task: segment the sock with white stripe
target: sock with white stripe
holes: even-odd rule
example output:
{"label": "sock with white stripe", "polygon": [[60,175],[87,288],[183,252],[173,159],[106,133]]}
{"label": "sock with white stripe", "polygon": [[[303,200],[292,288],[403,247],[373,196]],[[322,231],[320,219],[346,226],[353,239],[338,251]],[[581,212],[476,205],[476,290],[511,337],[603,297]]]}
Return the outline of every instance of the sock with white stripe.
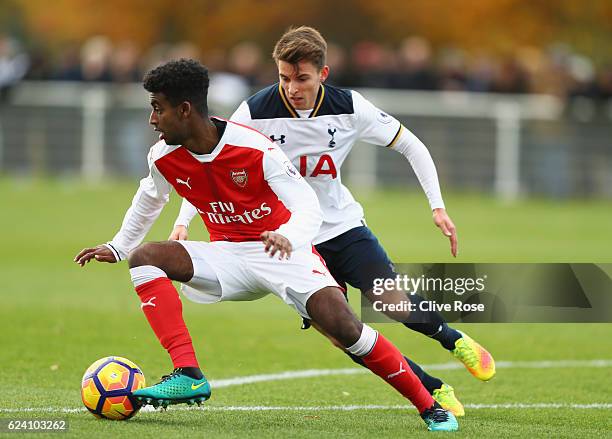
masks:
{"label": "sock with white stripe", "polygon": [[351,354],[361,357],[366,367],[384,380],[413,403],[420,413],[431,407],[435,401],[409,366],[405,358],[397,348],[383,336],[364,323],[361,335],[357,342],[347,349]]}
{"label": "sock with white stripe", "polygon": [[168,277],[162,270],[154,266],[147,265],[131,268],[130,271],[131,277],[141,301],[141,307],[149,323],[162,345],[170,355],[175,368],[199,368],[198,364],[190,335],[183,319],[182,310],[182,304],[177,291]]}

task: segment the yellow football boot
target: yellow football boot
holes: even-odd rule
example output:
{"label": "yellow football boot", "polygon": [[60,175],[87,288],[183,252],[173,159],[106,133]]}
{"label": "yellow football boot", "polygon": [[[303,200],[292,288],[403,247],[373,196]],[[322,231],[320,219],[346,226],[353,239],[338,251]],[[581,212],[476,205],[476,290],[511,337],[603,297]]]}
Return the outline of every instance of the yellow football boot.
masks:
{"label": "yellow football boot", "polygon": [[463,332],[459,331],[463,336],[455,342],[455,348],[451,352],[455,358],[462,362],[471,374],[475,377],[483,381],[489,381],[495,374],[495,362],[490,353],[479,344]]}
{"label": "yellow football boot", "polygon": [[432,395],[435,400],[439,403],[441,407],[450,412],[457,417],[461,417],[465,415],[464,408],[460,401],[456,398],[453,387],[444,383],[439,389],[435,389]]}

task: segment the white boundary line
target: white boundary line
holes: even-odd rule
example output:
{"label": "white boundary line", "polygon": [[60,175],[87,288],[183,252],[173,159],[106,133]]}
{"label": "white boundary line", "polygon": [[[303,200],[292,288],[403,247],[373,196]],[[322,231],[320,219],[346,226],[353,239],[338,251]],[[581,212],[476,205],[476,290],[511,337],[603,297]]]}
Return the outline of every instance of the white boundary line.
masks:
{"label": "white boundary line", "polygon": [[[206,405],[201,407],[184,407],[186,406],[169,407],[169,411],[204,411],[227,412],[247,412],[270,411],[347,411],[370,410],[411,410],[415,407],[407,405],[344,405],[322,406],[222,406]],[[517,409],[521,410],[530,409],[557,409],[561,408],[590,410],[595,409],[612,409],[612,403],[599,403],[579,404],[557,403],[533,403],[529,404],[521,403],[499,403],[495,404],[465,404],[464,407],[471,410],[492,409]],[[41,408],[28,408],[0,409],[0,413],[9,413],[13,414],[18,413],[61,413],[65,414],[87,412],[85,408],[40,407]],[[158,412],[151,406],[147,406],[140,411],[144,413]]]}
{"label": "white boundary line", "polygon": [[[324,376],[353,375],[370,373],[366,368],[346,368],[344,369],[317,369],[290,371],[280,373],[255,375],[215,380],[209,382],[214,389],[263,382]],[[172,410],[237,411],[342,411],[367,410],[387,410],[410,409],[412,406],[394,405],[351,405],[329,406],[221,406],[207,405],[200,408],[178,407],[172,407]],[[536,369],[593,367],[598,368],[612,367],[612,360],[600,359],[596,360],[568,360],[546,361],[502,361],[496,362],[496,369],[532,368]],[[464,404],[465,408],[472,409],[552,409],[559,408],[582,409],[612,409],[612,403],[602,403],[584,404],[550,403],[532,403]],[[26,407],[24,408],[0,408],[0,413],[77,413],[86,411],[86,408],[36,407]],[[463,369],[464,365],[455,362],[438,364],[422,365],[425,370],[446,370]],[[154,412],[153,407],[146,407],[142,412]]]}
{"label": "white boundary line", "polygon": [[[369,374],[370,372],[364,368],[343,368],[341,369],[316,369],[292,371],[288,371],[272,374],[266,374],[237,377],[227,379],[211,380],[210,383],[211,387],[215,389],[239,385],[282,380],[291,380],[301,378],[309,378],[323,376]],[[597,359],[595,360],[569,360],[547,361],[500,361],[496,362],[496,369],[503,369],[530,368],[536,369],[557,368],[569,368],[592,367],[599,368],[612,367],[612,360]],[[449,362],[436,364],[422,365],[423,370],[447,370],[464,369],[464,366],[458,362]]]}

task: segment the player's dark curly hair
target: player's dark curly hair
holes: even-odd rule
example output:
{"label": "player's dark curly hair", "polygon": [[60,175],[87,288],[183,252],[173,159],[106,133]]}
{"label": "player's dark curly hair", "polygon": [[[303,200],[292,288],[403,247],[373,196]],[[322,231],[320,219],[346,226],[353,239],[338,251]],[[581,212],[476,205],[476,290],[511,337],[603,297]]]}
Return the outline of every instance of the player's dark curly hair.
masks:
{"label": "player's dark curly hair", "polygon": [[197,61],[190,59],[181,59],[168,62],[157,67],[145,74],[143,81],[143,85],[146,90],[151,93],[162,93],[174,107],[185,101],[189,101],[200,114],[204,116],[208,115],[207,96],[209,84],[208,69]]}

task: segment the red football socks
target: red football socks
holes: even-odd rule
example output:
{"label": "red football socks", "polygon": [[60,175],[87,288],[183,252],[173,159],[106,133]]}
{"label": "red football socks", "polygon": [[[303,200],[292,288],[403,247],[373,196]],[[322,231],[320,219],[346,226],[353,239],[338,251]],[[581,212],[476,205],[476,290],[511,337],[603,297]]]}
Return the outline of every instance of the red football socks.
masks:
{"label": "red football socks", "polygon": [[371,352],[362,358],[365,365],[373,372],[379,376],[401,393],[402,395],[410,400],[420,413],[429,408],[434,404],[434,400],[411,369],[403,356],[396,347],[379,333],[377,340]]}
{"label": "red football socks", "polygon": [[182,303],[176,290],[169,279],[165,277],[160,277],[136,287],[136,291],[140,297],[142,309],[149,323],[163,347],[169,352],[174,368],[185,367],[199,367],[195,354],[191,338],[182,316]]}

